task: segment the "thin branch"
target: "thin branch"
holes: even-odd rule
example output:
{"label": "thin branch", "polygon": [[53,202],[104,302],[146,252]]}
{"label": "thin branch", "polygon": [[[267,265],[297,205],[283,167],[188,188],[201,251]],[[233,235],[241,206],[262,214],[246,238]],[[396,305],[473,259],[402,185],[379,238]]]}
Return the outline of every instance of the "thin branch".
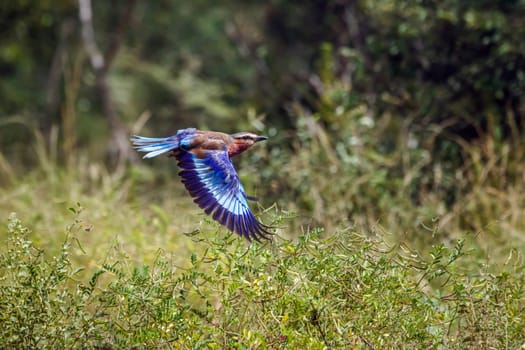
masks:
{"label": "thin branch", "polygon": [[93,68],[96,72],[102,71],[105,67],[105,63],[104,58],[100,52],[96,44],[93,26],[93,16],[92,11],[91,0],[78,0],[79,6],[79,15],[81,23],[82,31],[82,36],[84,43],[84,45],[90,59],[91,64]]}

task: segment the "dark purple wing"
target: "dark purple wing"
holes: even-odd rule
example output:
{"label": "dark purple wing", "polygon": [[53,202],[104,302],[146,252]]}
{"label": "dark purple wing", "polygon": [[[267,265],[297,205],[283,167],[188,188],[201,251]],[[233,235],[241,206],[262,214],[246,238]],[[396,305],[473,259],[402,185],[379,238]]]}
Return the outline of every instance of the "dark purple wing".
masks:
{"label": "dark purple wing", "polygon": [[269,239],[270,227],[263,224],[258,221],[248,206],[246,194],[238,176],[228,156],[226,149],[222,150],[207,150],[203,159],[190,152],[182,151],[177,155],[179,165],[182,169],[179,174],[185,186],[194,200],[207,214],[212,215],[213,219],[225,226],[233,232],[245,237],[249,240],[254,239],[260,242],[260,238]]}

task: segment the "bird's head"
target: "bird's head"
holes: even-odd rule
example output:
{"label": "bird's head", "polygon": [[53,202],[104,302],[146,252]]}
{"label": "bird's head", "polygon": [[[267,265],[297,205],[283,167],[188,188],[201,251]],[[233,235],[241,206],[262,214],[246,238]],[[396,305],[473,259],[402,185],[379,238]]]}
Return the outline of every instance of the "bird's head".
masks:
{"label": "bird's head", "polygon": [[246,132],[239,132],[231,135],[233,142],[229,146],[228,152],[230,157],[234,156],[241,153],[249,148],[257,142],[262,141],[268,138],[265,136],[260,136],[252,133]]}

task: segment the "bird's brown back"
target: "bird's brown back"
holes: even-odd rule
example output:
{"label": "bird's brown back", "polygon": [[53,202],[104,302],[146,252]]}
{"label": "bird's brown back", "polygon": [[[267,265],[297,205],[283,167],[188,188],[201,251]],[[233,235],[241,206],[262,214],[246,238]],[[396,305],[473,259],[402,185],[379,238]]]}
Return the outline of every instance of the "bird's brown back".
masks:
{"label": "bird's brown back", "polygon": [[205,152],[211,150],[224,150],[229,147],[233,140],[229,135],[224,133],[211,131],[205,131],[197,130],[195,136],[190,144],[189,151],[193,153],[201,159],[205,157]]}

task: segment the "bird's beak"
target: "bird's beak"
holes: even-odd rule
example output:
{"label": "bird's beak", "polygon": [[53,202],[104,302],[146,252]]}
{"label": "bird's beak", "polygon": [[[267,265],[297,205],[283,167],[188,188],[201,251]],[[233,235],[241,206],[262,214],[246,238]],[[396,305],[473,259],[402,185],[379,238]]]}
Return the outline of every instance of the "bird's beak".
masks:
{"label": "bird's beak", "polygon": [[255,138],[255,142],[263,141],[268,139],[268,137],[264,136],[258,136]]}

